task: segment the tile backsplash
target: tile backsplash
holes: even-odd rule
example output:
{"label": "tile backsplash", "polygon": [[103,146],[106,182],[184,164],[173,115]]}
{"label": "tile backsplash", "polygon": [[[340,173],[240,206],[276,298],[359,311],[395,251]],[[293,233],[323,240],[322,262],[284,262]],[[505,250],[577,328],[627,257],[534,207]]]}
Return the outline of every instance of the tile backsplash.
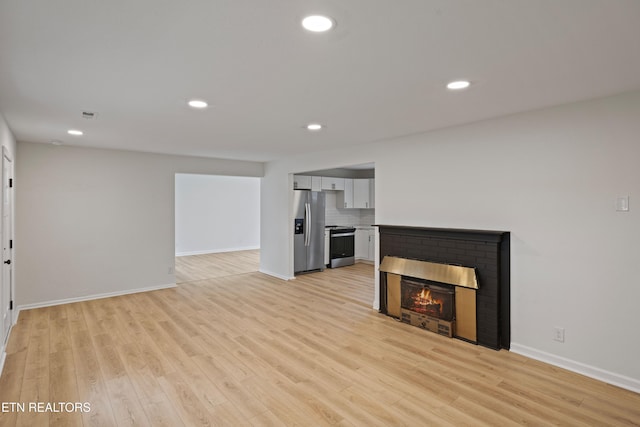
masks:
{"label": "tile backsplash", "polygon": [[336,208],[336,203],[337,191],[325,191],[326,197],[326,208],[325,223],[328,225],[355,226],[360,225],[370,225],[375,224],[375,209],[340,209]]}

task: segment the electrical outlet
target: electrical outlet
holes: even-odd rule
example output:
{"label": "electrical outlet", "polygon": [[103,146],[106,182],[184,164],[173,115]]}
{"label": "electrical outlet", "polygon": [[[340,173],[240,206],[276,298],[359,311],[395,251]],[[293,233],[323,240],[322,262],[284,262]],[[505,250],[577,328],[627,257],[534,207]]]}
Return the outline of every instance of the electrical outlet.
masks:
{"label": "electrical outlet", "polygon": [[560,342],[564,342],[565,335],[565,331],[564,328],[554,327],[554,332],[553,339],[556,341]]}
{"label": "electrical outlet", "polygon": [[168,270],[168,274],[170,275],[174,274],[174,267],[169,267]]}

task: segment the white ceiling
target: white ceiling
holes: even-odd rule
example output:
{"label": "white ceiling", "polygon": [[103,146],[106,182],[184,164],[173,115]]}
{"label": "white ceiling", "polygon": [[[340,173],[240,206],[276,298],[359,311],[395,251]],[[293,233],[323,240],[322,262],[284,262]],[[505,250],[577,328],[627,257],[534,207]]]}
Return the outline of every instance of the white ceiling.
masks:
{"label": "white ceiling", "polygon": [[[636,0],[270,0],[55,0],[0,0],[0,109],[18,140],[46,143],[56,140],[72,145],[264,161],[291,154],[323,150],[380,140],[542,107],[640,89],[640,1]],[[302,17],[311,13],[329,14],[338,24],[329,34],[311,34],[300,27]],[[448,80],[466,78],[474,83],[465,91],[454,93],[443,88]],[[207,99],[211,106],[202,112],[185,106],[189,98]],[[310,133],[303,127],[313,120],[328,126],[323,132]],[[82,138],[65,134],[70,127],[84,130]],[[96,120],[82,119],[82,111],[98,112]]]}

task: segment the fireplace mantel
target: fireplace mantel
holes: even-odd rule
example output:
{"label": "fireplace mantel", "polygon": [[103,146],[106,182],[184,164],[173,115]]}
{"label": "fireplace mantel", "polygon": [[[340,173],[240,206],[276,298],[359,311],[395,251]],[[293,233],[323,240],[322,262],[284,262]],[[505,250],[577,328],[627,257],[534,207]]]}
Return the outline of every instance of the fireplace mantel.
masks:
{"label": "fireplace mantel", "polygon": [[[476,269],[479,285],[476,295],[478,333],[476,343],[494,349],[509,348],[510,344],[510,233],[505,231],[416,227],[412,226],[378,225],[380,236],[380,263],[385,256],[390,256],[437,263],[455,264]],[[380,312],[387,314],[387,294],[385,274],[380,272]]]}

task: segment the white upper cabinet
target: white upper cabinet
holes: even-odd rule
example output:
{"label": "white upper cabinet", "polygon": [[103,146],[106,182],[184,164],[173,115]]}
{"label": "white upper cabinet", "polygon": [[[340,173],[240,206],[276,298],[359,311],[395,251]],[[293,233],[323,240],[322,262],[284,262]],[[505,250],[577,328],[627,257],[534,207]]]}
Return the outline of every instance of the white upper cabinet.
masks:
{"label": "white upper cabinet", "polygon": [[322,178],[319,176],[312,176],[311,179],[312,183],[311,186],[311,190],[314,191],[322,191],[322,185],[321,187]]}
{"label": "white upper cabinet", "polygon": [[321,186],[321,182],[322,178],[317,176],[294,175],[294,179],[293,186],[294,189],[303,190],[321,191],[322,190]]}
{"label": "white upper cabinet", "polygon": [[375,207],[374,199],[375,189],[374,185],[375,181],[374,179],[354,179],[353,182],[354,189],[353,192],[353,208],[360,208],[369,209]]}
{"label": "white upper cabinet", "polygon": [[353,184],[354,179],[344,178],[344,191],[338,192],[336,199],[336,208],[340,209],[345,208],[354,208],[353,203],[354,199],[353,194],[354,189]]}
{"label": "white upper cabinet", "polygon": [[359,179],[313,176],[301,175],[293,175],[293,188],[300,190],[322,191],[331,190],[337,191],[336,196],[336,208],[341,209],[348,209],[352,208],[363,209],[373,209],[375,206],[375,179]]}
{"label": "white upper cabinet", "polygon": [[321,179],[322,190],[340,190],[344,191],[345,187],[345,178],[323,177]]}
{"label": "white upper cabinet", "polygon": [[311,190],[312,181],[311,176],[298,175],[294,175],[294,179],[293,186],[294,189],[305,190]]}
{"label": "white upper cabinet", "polygon": [[336,200],[336,207],[339,209],[347,208],[370,209],[374,208],[374,183],[375,179],[354,179],[344,178],[344,191],[338,192]]}
{"label": "white upper cabinet", "polygon": [[353,208],[370,208],[370,186],[369,179],[353,179]]}

